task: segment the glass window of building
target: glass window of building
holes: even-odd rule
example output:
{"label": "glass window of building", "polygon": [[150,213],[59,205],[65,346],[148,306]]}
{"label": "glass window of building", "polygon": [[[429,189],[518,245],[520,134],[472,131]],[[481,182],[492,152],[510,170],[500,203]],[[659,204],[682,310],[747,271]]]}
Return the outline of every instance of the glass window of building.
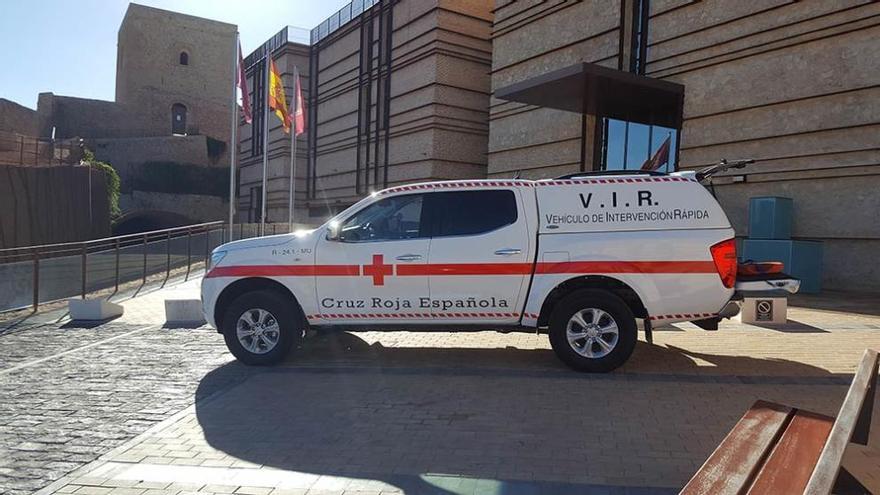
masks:
{"label": "glass window of building", "polygon": [[677,170],[677,144],[678,130],[671,128],[655,125],[651,125],[608,118],[601,118],[602,134],[600,160],[600,170],[638,170],[642,168],[646,161],[650,160],[659,152],[668,138],[669,142],[668,159],[663,160],[661,151],[660,166],[656,170],[662,172],[672,172]]}

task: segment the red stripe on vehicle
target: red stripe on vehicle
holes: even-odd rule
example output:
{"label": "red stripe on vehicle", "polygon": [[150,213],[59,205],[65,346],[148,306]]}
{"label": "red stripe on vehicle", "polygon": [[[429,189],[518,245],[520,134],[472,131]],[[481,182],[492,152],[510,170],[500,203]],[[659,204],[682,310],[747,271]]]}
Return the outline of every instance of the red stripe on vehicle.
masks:
{"label": "red stripe on vehicle", "polygon": [[205,278],[224,277],[289,276],[360,276],[360,265],[242,265],[240,266],[227,266],[215,267],[208,272]]}
{"label": "red stripe on vehicle", "polygon": [[[540,262],[535,265],[535,274],[579,274],[602,273],[665,274],[684,273],[718,273],[713,261],[576,261],[574,262]],[[214,267],[205,278],[227,277],[342,276],[358,276],[362,274],[361,265],[244,265]],[[396,264],[396,276],[442,276],[527,275],[532,273],[532,263],[448,263],[444,264]]]}
{"label": "red stripe on vehicle", "polygon": [[423,264],[419,265],[397,264],[397,274],[399,276],[453,275],[526,275],[532,272],[532,263],[457,263],[455,264]]}
{"label": "red stripe on vehicle", "polygon": [[672,273],[717,273],[714,262],[710,261],[581,261],[577,262],[541,262],[537,263],[535,274],[588,273],[649,273],[653,274]]}

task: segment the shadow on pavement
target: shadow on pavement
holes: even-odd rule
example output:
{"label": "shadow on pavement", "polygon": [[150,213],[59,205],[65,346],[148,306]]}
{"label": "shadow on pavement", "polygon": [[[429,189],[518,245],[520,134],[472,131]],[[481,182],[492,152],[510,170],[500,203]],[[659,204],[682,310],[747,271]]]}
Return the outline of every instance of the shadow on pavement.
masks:
{"label": "shadow on pavement", "polygon": [[[593,375],[575,373],[559,363],[551,351],[508,348],[406,348],[371,345],[351,333],[338,332],[310,337],[286,364],[272,368],[253,368],[247,381],[206,401],[210,391],[200,386],[196,398],[196,417],[207,442],[214,448],[247,462],[312,475],[345,477],[394,485],[408,494],[491,493],[502,495],[550,493],[674,493],[682,471],[693,473],[690,460],[658,458],[657,463],[678,475],[645,477],[623,486],[592,484],[590,480],[604,481],[605,470],[627,472],[598,455],[594,428],[609,437],[638,435],[645,426],[640,412],[607,397],[590,396],[590,384],[647,392],[656,387],[680,387],[682,383],[762,383],[763,378],[788,380],[806,377],[835,377],[824,370],[797,362],[694,353],[685,349],[640,343],[629,365],[616,373]],[[674,428],[674,423],[705,422],[698,408],[678,408],[684,391],[674,397],[659,397],[656,408],[667,407],[671,419],[659,428]],[[610,409],[622,415],[614,421],[592,420]],[[711,375],[699,374],[697,361],[710,364]],[[205,376],[204,383],[212,383],[211,374],[222,374],[230,363]],[[511,474],[510,468],[524,471],[524,478]],[[736,418],[742,410],[722,412]],[[725,408],[711,400],[708,407]],[[748,377],[735,376],[746,369]],[[572,395],[572,386],[583,392]],[[346,488],[369,489],[369,485]],[[649,448],[637,443],[636,450]]]}
{"label": "shadow on pavement", "polygon": [[653,345],[639,340],[633,355],[626,364],[614,373],[602,375],[585,375],[574,372],[558,360],[551,349],[496,348],[414,347],[386,347],[378,343],[371,345],[350,332],[320,332],[306,342],[283,366],[293,367],[328,366],[340,367],[351,366],[386,369],[399,368],[412,368],[417,371],[445,374],[485,374],[497,369],[500,374],[563,376],[597,379],[614,379],[626,374],[629,379],[650,379],[655,374],[694,375],[710,375],[715,377],[736,379],[740,376],[783,377],[835,377],[825,369],[792,360],[755,358],[743,355],[721,355],[701,353],[669,345]]}
{"label": "shadow on pavement", "polygon": [[750,325],[770,330],[787,333],[830,333],[829,331],[818,327],[790,319],[785,324],[770,324],[750,323]]}
{"label": "shadow on pavement", "polygon": [[160,328],[167,329],[197,329],[205,326],[205,322],[167,322]]}
{"label": "shadow on pavement", "polygon": [[100,320],[72,320],[60,326],[61,329],[89,329],[96,328],[104,324],[112,322],[118,319],[123,315],[118,315],[106,319]]}

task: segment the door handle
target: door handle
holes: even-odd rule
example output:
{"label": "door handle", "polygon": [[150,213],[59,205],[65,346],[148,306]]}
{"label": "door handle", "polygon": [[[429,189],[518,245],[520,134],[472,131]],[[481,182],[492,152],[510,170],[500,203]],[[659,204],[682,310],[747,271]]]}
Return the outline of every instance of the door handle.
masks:
{"label": "door handle", "polygon": [[396,260],[401,261],[414,261],[421,260],[423,256],[416,254],[405,254],[396,257]]}
{"label": "door handle", "polygon": [[495,250],[494,254],[500,256],[509,256],[519,254],[521,254],[521,249],[513,248],[507,248],[503,249]]}

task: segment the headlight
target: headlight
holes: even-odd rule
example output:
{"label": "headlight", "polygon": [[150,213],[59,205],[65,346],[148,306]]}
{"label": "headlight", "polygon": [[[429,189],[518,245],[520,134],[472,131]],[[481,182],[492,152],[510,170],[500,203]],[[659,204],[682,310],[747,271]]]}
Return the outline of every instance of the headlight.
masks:
{"label": "headlight", "polygon": [[225,251],[214,251],[211,255],[209,263],[208,270],[218,265],[226,255],[228,253]]}

